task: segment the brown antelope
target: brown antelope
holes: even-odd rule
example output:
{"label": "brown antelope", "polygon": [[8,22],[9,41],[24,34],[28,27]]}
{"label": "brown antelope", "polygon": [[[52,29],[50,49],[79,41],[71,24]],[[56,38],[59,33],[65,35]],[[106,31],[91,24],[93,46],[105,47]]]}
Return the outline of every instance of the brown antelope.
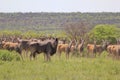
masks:
{"label": "brown antelope", "polygon": [[[106,51],[109,44],[110,43],[106,40],[103,40],[102,43],[102,45],[97,45],[95,40],[94,43],[95,44],[89,44],[87,45],[88,53],[90,52],[94,54],[95,56],[98,52],[99,54],[97,55],[101,56],[100,55],[105,49]],[[91,47],[90,48],[90,46],[91,46]],[[90,49],[91,49],[91,50],[90,51]]]}
{"label": "brown antelope", "polygon": [[57,51],[59,55],[60,58],[62,52],[66,52],[66,50],[68,46],[67,42],[66,44],[58,44]]}
{"label": "brown antelope", "polygon": [[107,48],[107,52],[108,50],[109,55],[113,55],[113,59],[115,57],[117,59],[119,59],[120,55],[120,45],[118,44],[116,45],[109,45]]}
{"label": "brown antelope", "polygon": [[117,59],[119,59],[120,55],[120,45],[115,45],[112,47],[112,51],[113,57],[115,57]]}
{"label": "brown antelope", "polygon": [[112,55],[112,50],[115,45],[108,45],[107,50],[107,51],[109,54],[107,55]]}
{"label": "brown antelope", "polygon": [[88,57],[91,52],[95,57],[96,53],[96,41],[94,41],[94,44],[87,44],[87,52],[88,50],[87,55],[88,55]]}
{"label": "brown antelope", "polygon": [[75,48],[76,47],[72,44],[76,44],[75,43],[74,39],[73,41],[71,41],[68,45],[66,49],[66,58],[69,59],[70,52],[73,52]]}
{"label": "brown antelope", "polygon": [[62,52],[66,53],[66,57],[68,60],[70,52],[73,51],[74,47],[73,45],[74,41],[71,41],[68,45],[67,43],[65,44],[58,44],[57,51],[59,55],[59,59],[60,57]]}
{"label": "brown antelope", "polygon": [[85,40],[81,39],[81,43],[77,45],[79,46],[77,48],[80,55],[83,56],[82,51],[83,53],[84,47],[84,41]]}
{"label": "brown antelope", "polygon": [[78,53],[81,57],[82,55],[82,53],[84,49],[84,40],[82,38],[81,41],[76,41],[74,46],[70,47],[72,48],[73,47],[72,51],[72,55],[75,55],[73,54]]}

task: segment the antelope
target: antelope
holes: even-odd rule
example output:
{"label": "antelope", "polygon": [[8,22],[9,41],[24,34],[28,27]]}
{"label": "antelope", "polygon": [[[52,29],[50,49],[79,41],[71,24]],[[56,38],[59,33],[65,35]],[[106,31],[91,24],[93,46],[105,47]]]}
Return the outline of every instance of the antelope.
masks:
{"label": "antelope", "polygon": [[94,44],[87,44],[87,52],[88,50],[87,54],[89,55],[91,52],[95,57],[96,53],[96,41],[94,41]]}
{"label": "antelope", "polygon": [[66,53],[66,59],[70,58],[69,57],[70,51],[71,53],[74,49],[74,46],[73,45],[74,41],[71,41],[68,45],[67,43],[63,44],[58,44],[57,51],[59,55],[59,59],[61,56],[62,51],[63,52]]}
{"label": "antelope", "polygon": [[79,53],[82,57],[82,53],[84,49],[84,41],[85,40],[81,39],[81,43],[77,45],[79,46],[77,48]]}
{"label": "antelope", "polygon": [[116,57],[114,58],[119,59],[120,55],[120,43],[119,45],[118,41],[116,45],[109,45],[107,48],[107,52],[108,50],[109,55],[113,55],[113,57]]}

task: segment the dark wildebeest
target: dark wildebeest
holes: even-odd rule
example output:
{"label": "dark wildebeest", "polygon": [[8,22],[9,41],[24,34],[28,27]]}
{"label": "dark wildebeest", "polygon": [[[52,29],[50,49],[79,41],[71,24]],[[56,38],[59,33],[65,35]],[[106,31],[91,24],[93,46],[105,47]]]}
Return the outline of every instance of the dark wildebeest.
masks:
{"label": "dark wildebeest", "polygon": [[49,60],[50,62],[50,56],[51,56],[56,53],[58,43],[58,39],[56,37],[55,39],[45,40],[46,41],[37,42],[29,44],[29,49],[31,53],[30,56],[30,61],[32,57],[35,58],[36,54],[39,54],[43,52],[44,54],[44,59],[46,57],[48,62]]}
{"label": "dark wildebeest", "polygon": [[23,53],[24,50],[26,57],[28,54],[29,43],[32,41],[28,40],[18,39],[19,46],[22,53]]}

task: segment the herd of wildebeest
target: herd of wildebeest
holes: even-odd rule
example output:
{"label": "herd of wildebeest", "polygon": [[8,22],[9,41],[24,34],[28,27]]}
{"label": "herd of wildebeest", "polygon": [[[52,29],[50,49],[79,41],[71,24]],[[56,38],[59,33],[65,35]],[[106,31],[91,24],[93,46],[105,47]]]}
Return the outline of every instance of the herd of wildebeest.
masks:
{"label": "herd of wildebeest", "polygon": [[103,40],[101,44],[96,44],[97,41],[95,39],[91,44],[89,43],[85,44],[86,41],[85,40],[81,38],[80,40],[76,41],[75,39],[71,40],[68,42],[64,41],[66,40],[57,39],[59,38],[47,37],[35,39],[24,39],[16,37],[14,38],[1,37],[0,40],[0,47],[1,49],[5,49],[11,51],[15,51],[20,54],[20,55],[23,61],[23,55],[27,55],[29,52],[30,54],[29,56],[31,61],[33,59],[35,58],[37,54],[44,53],[44,58],[46,61],[50,61],[51,60],[50,57],[56,53],[61,57],[61,54],[64,52],[66,56],[66,60],[67,58],[68,60],[71,53],[71,56],[77,53],[80,55],[78,56],[83,56],[83,52],[86,48],[86,56],[88,57],[92,55],[94,58],[97,54],[98,55],[100,56],[103,51],[107,51],[108,53],[108,55],[110,55],[115,58],[119,59],[120,55],[120,41],[117,42],[119,43],[114,44],[110,44],[107,40]]}

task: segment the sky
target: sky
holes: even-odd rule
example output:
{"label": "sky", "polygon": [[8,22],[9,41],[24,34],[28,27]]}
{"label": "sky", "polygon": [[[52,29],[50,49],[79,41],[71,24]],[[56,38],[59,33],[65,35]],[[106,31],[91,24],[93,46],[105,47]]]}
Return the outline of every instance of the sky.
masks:
{"label": "sky", "polygon": [[120,12],[120,0],[0,0],[0,12]]}

